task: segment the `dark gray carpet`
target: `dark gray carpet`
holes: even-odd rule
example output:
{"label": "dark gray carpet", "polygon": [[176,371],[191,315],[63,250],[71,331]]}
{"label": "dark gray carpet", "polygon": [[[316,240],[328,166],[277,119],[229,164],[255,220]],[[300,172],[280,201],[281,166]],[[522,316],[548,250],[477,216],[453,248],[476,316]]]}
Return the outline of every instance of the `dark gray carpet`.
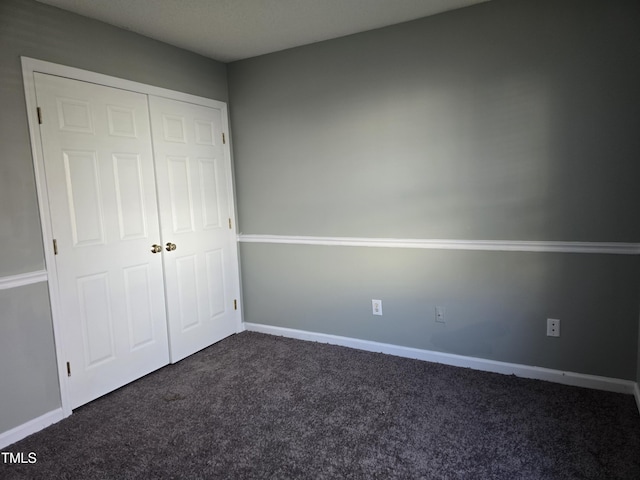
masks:
{"label": "dark gray carpet", "polygon": [[37,452],[37,464],[0,465],[0,479],[224,479],[392,479],[640,479],[640,419],[633,396],[602,392],[359,351],[346,348],[245,332],[227,339],[175,365],[171,365],[79,409],[68,418],[3,450],[11,452]]}

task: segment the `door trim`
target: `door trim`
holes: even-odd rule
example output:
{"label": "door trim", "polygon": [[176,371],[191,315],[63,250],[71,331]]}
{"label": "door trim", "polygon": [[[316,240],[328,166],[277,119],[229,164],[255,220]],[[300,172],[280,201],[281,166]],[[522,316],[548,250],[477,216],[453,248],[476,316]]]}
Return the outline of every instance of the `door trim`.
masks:
{"label": "door trim", "polygon": [[[159,97],[220,109],[222,114],[222,128],[229,140],[229,129],[227,104],[220,101],[141,83],[27,57],[21,57],[29,133],[35,176],[35,180],[43,239],[45,263],[45,274],[48,279],[48,283],[59,384],[60,388],[62,413],[64,417],[71,415],[72,411],[66,380],[67,376],[65,358],[65,340],[62,333],[58,289],[59,281],[55,265],[55,260],[52,245],[53,239],[49,197],[45,176],[43,152],[38,121],[34,73],[43,73]],[[229,213],[231,217],[233,237],[237,236],[236,226],[235,191],[233,180],[230,145],[230,140],[223,144],[224,153],[231,168],[226,180],[230,206]],[[236,248],[231,250],[233,265],[238,266],[232,282],[240,301],[240,286],[238,253]],[[236,320],[236,332],[242,331],[242,311],[239,304]]]}

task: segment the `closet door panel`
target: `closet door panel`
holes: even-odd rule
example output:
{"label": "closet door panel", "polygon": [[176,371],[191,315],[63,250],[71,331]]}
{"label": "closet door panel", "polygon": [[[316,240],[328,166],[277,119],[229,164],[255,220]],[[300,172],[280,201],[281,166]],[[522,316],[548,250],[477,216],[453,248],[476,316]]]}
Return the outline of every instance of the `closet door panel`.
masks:
{"label": "closet door panel", "polygon": [[169,360],[161,254],[152,254],[152,245],[160,241],[152,147],[146,95],[55,76],[35,73],[37,101],[42,113],[41,135],[52,231],[57,245],[55,262],[65,355],[69,366],[68,386],[72,409],[167,364]]}
{"label": "closet door panel", "polygon": [[175,362],[236,332],[238,327],[238,317],[233,303],[237,295],[236,290],[226,278],[233,277],[238,265],[233,265],[230,250],[237,248],[233,232],[229,227],[231,196],[225,180],[231,176],[230,164],[222,144],[222,113],[219,109],[151,96],[149,100],[158,194],[161,230],[165,251],[163,255],[171,361]]}

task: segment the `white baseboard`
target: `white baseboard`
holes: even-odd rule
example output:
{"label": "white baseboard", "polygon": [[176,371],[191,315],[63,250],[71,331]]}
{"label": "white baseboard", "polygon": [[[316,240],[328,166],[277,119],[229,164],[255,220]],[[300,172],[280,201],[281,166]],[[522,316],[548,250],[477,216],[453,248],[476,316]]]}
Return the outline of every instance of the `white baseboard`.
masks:
{"label": "white baseboard", "polygon": [[41,416],[36,418],[5,432],[0,433],[0,450],[24,438],[62,420],[65,416],[61,408],[49,412]]}
{"label": "white baseboard", "polygon": [[327,334],[311,332],[274,326],[251,323],[244,323],[245,330],[293,338],[297,339],[343,346],[367,351],[383,353],[403,357],[484,371],[511,375],[526,378],[543,380],[568,385],[635,395],[640,410],[640,393],[637,382],[627,380],[569,372],[533,366],[503,362],[401,346]]}

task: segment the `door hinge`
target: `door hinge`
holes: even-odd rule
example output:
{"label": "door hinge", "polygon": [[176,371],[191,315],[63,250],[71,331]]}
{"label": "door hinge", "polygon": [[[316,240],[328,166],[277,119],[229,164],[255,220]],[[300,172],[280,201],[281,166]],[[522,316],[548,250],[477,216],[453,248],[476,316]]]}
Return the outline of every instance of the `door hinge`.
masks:
{"label": "door hinge", "polygon": [[38,123],[40,124],[44,123],[42,121],[42,117],[41,108],[39,107],[37,107],[37,111]]}
{"label": "door hinge", "polygon": [[54,255],[57,255],[58,253],[57,240],[55,239],[53,239],[53,243]]}
{"label": "door hinge", "polygon": [[232,229],[232,222],[230,217],[228,220],[229,229]]}
{"label": "door hinge", "polygon": [[226,133],[222,132],[222,136],[223,144],[226,144],[226,139],[225,134]]}
{"label": "door hinge", "polygon": [[70,362],[66,362],[67,374],[69,378],[71,375],[71,371]]}
{"label": "door hinge", "polygon": [[234,299],[234,310],[237,310],[237,299]]}

